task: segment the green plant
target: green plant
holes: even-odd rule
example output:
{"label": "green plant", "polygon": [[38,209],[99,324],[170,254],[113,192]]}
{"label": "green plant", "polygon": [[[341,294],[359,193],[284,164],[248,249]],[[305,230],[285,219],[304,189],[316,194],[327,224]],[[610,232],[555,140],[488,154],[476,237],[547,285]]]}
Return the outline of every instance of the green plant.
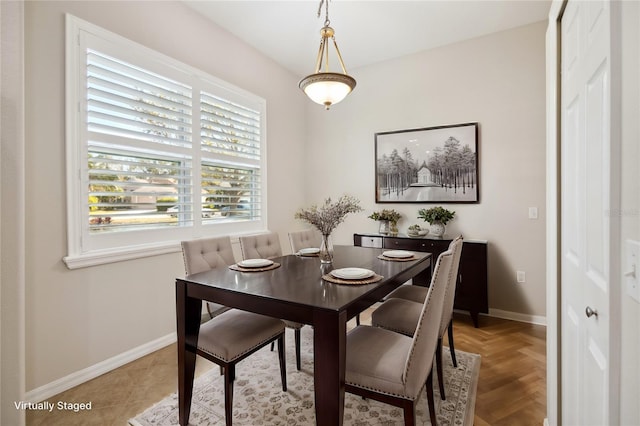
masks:
{"label": "green plant", "polygon": [[418,212],[418,218],[420,218],[431,224],[435,222],[439,222],[445,225],[454,218],[455,211],[450,211],[439,206],[428,209],[420,209]]}
{"label": "green plant", "polygon": [[397,223],[401,217],[400,213],[392,209],[384,209],[380,212],[375,212],[371,214],[368,218],[378,221],[386,220],[393,223]]}

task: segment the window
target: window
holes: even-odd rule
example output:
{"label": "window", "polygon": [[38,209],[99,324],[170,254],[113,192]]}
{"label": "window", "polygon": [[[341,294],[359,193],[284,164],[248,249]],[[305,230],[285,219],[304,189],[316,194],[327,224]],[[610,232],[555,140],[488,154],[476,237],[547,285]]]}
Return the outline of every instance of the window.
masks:
{"label": "window", "polygon": [[67,166],[69,254],[64,261],[72,268],[173,251],[178,248],[177,241],[211,234],[250,232],[265,229],[265,147],[264,100],[218,79],[79,19],[67,15]]}

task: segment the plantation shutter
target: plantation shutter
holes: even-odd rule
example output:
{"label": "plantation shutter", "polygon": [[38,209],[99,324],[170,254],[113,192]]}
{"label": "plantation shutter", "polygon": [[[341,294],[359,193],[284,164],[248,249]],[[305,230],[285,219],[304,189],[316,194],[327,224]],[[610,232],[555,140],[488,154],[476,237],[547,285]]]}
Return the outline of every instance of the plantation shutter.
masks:
{"label": "plantation shutter", "polygon": [[[89,190],[89,223],[91,232],[147,228],[170,225],[190,225],[193,221],[191,202],[192,178],[188,151],[192,145],[192,90],[189,86],[158,75],[152,72],[88,48],[87,53],[87,111]],[[177,223],[166,216],[169,209],[172,216],[180,219]]]}
{"label": "plantation shutter", "polygon": [[187,148],[191,147],[192,100],[191,87],[177,82],[92,50],[87,51],[87,61],[88,130],[95,133],[118,136],[151,142],[161,145],[173,145]]}
{"label": "plantation shutter", "polygon": [[225,218],[232,219],[256,219],[261,217],[261,196],[262,180],[260,171],[261,159],[261,115],[259,110],[250,108],[203,91],[200,95],[201,140],[202,160],[201,169],[202,173],[201,178],[203,192],[207,194],[204,202],[220,210]]}

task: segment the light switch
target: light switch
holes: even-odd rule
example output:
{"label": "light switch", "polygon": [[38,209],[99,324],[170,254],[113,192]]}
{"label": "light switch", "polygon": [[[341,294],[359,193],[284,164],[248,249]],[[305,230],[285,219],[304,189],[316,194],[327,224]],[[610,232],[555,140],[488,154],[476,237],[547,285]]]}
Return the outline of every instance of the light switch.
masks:
{"label": "light switch", "polygon": [[627,288],[627,294],[636,301],[640,302],[640,288],[639,279],[638,262],[640,258],[640,242],[631,240],[626,240],[626,260],[623,273],[624,272]]}
{"label": "light switch", "polygon": [[529,219],[538,219],[538,208],[536,207],[529,207]]}

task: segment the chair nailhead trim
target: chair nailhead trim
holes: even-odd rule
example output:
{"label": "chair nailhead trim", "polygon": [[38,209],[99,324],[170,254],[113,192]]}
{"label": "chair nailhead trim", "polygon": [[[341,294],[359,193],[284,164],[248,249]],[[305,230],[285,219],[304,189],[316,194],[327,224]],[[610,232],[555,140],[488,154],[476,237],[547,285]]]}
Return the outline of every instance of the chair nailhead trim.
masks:
{"label": "chair nailhead trim", "polygon": [[230,362],[255,349],[261,346],[266,342],[283,333],[284,332],[279,332],[271,336],[262,340],[262,341],[248,349],[242,352],[237,355],[232,359],[226,359],[222,356],[214,353],[210,351],[199,345],[198,344],[198,349],[225,362]]}

